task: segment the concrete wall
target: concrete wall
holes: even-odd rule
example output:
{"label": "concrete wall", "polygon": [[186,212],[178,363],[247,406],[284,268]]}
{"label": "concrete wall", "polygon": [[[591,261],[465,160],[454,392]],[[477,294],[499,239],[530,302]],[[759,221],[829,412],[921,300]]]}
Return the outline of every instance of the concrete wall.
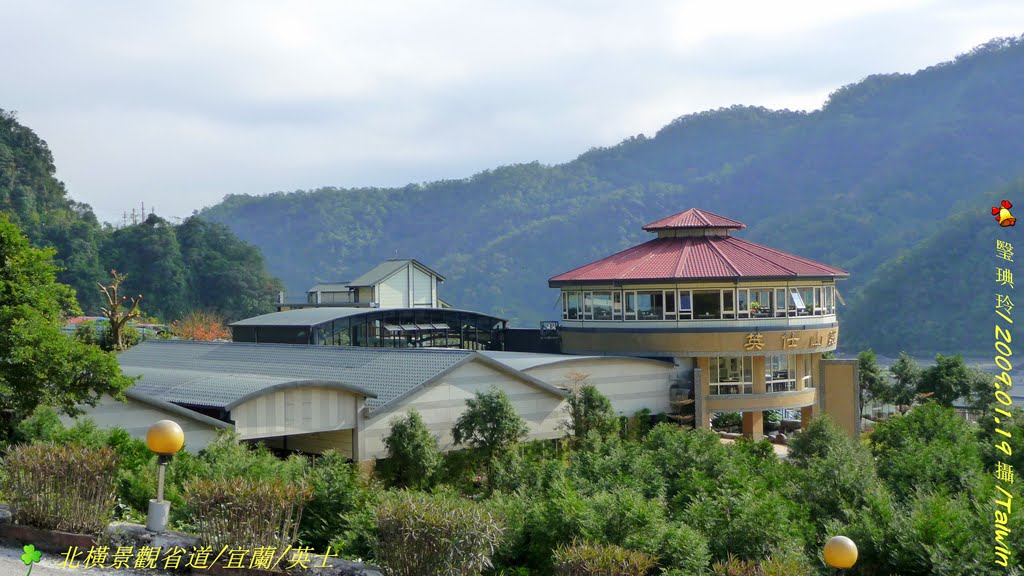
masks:
{"label": "concrete wall", "polygon": [[[85,407],[84,417],[92,418],[100,429],[116,427],[124,428],[134,437],[144,440],[150,426],[160,420],[168,419],[178,423],[184,431],[185,439],[185,450],[194,453],[204,448],[215,439],[220,428],[210,424],[189,418],[177,413],[165,410],[131,399],[123,404],[106,394],[96,407]],[[60,418],[64,426],[73,426],[75,421],[63,414]]]}
{"label": "concrete wall", "polygon": [[452,442],[451,429],[466,407],[466,400],[474,397],[474,392],[487,390],[493,384],[505,391],[529,427],[529,439],[542,439],[560,437],[565,433],[557,427],[566,417],[565,400],[514,377],[478,362],[471,362],[463,365],[385,412],[377,413],[367,419],[359,441],[362,445],[362,460],[386,457],[384,439],[389,433],[392,419],[405,416],[411,408],[416,408],[431,431],[439,440],[438,446],[445,451],[458,448]]}
{"label": "concrete wall", "polygon": [[597,358],[565,361],[523,370],[527,374],[554,386],[568,388],[572,381],[573,373],[586,376],[580,383],[593,385],[608,398],[619,415],[631,416],[645,407],[655,414],[670,412],[669,393],[674,365],[667,362],[625,358]]}
{"label": "concrete wall", "polygon": [[820,406],[821,410],[832,417],[835,422],[850,434],[851,438],[859,439],[860,433],[859,379],[857,371],[858,367],[856,359],[844,360],[833,359],[829,360],[823,359],[819,361],[822,393],[821,391]]}
{"label": "concrete wall", "polygon": [[259,396],[241,404],[230,412],[240,439],[246,439],[351,429],[357,426],[357,408],[361,402],[361,397],[344,390],[321,387],[300,387],[283,389]]}

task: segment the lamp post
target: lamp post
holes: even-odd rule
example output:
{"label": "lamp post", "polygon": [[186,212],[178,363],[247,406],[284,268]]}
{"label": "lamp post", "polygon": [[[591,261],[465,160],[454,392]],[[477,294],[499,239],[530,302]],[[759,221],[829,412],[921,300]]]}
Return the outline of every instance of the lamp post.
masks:
{"label": "lamp post", "polygon": [[845,569],[851,568],[855,563],[858,557],[858,553],[856,545],[850,538],[843,536],[834,536],[826,542],[824,549],[824,558],[826,563],[831,567],[836,569],[836,575],[841,576],[845,573]]}
{"label": "lamp post", "polygon": [[149,531],[159,533],[166,530],[168,525],[170,502],[163,501],[165,470],[173,455],[181,449],[184,443],[184,435],[180,426],[172,420],[161,420],[152,425],[147,432],[146,442],[149,449],[158,454],[158,481],[157,498],[149,500],[149,504],[146,527]]}

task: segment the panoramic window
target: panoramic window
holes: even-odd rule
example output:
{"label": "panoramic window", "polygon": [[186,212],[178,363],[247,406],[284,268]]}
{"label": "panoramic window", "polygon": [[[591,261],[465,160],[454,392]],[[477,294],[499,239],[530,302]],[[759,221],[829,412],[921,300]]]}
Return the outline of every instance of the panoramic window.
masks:
{"label": "panoramic window", "polygon": [[749,289],[749,305],[750,313],[752,317],[767,317],[771,315],[771,303],[772,301],[770,289]]}
{"label": "panoramic window", "polygon": [[593,320],[611,320],[613,316],[612,313],[612,296],[610,292],[592,292]]}
{"label": "panoramic window", "polygon": [[766,388],[767,392],[782,392],[796,390],[795,379],[796,372],[793,355],[770,355],[765,357],[765,374]]}
{"label": "panoramic window", "polygon": [[639,320],[662,320],[664,312],[663,303],[663,295],[661,291],[654,292],[652,291],[644,291],[642,292],[637,292],[637,312]]}
{"label": "panoramic window", "polygon": [[710,394],[714,395],[737,394],[752,394],[752,381],[753,377],[752,364],[752,357],[747,357],[722,357],[712,358],[710,364]]}
{"label": "panoramic window", "polygon": [[693,313],[695,319],[717,319],[721,317],[721,295],[719,290],[699,290],[693,292]]}

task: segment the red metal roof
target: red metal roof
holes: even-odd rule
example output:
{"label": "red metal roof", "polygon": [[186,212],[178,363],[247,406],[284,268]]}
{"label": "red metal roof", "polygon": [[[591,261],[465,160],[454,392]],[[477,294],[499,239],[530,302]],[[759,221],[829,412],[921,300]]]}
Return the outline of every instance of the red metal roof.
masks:
{"label": "red metal roof", "polygon": [[548,284],[555,288],[559,284],[585,281],[654,280],[675,280],[763,278],[776,278],[785,279],[797,277],[848,276],[846,271],[761,245],[728,236],[685,236],[655,239],[551,278]]}
{"label": "red metal roof", "polygon": [[671,229],[716,228],[739,229],[746,228],[745,224],[701,209],[693,208],[658,220],[643,226],[644,230],[652,231],[656,230]]}

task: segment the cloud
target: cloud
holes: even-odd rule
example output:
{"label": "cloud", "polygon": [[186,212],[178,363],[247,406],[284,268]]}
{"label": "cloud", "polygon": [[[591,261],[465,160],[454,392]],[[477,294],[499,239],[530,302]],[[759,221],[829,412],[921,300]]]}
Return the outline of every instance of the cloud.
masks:
{"label": "cloud", "polygon": [[7,55],[0,107],[12,110],[50,144],[61,176],[74,198],[93,204],[101,218],[113,219],[142,200],[165,215],[184,216],[231,193],[260,193],[324,186],[385,186],[464,176],[501,164],[532,161],[563,163],[593,146],[611,145],[638,132],[650,134],[679,115],[738,103],[797,109],[818,108],[832,90],[876,72],[909,72],[948,59],[996,36],[1018,35],[1024,28],[1024,5],[1009,1],[867,0],[858,3],[782,2],[568,2],[532,0],[487,3],[441,0],[431,3],[304,1],[286,2],[248,1],[139,4],[127,1],[0,3],[6,18],[0,48]]}

